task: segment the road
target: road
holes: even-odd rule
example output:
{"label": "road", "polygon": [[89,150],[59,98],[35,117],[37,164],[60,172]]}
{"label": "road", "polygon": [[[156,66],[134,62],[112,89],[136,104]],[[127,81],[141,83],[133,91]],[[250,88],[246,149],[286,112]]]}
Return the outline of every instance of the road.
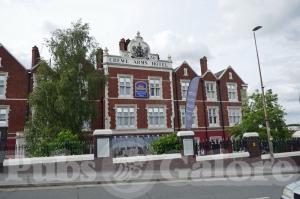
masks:
{"label": "road", "polygon": [[190,199],[202,198],[207,199],[244,199],[275,199],[280,198],[281,193],[284,186],[289,183],[300,179],[300,175],[296,174],[288,174],[290,175],[278,176],[265,176],[226,178],[221,178],[190,180],[156,182],[124,183],[113,184],[95,185],[67,186],[53,187],[12,188],[0,189],[0,198],[3,199],[59,199],[102,199],[136,198],[155,199],[177,199],[181,198]]}

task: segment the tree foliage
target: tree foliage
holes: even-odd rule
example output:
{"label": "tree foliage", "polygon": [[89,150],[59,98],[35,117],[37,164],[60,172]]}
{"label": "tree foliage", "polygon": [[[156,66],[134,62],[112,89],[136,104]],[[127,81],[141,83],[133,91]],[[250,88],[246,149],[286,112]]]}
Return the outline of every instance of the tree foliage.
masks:
{"label": "tree foliage", "polygon": [[152,143],[151,142],[150,148],[150,152],[153,154],[162,154],[166,153],[177,152],[180,150],[180,146],[179,141],[176,134],[174,133],[162,137]]}
{"label": "tree foliage", "polygon": [[[266,138],[267,136],[266,126],[265,123],[263,106],[261,94],[257,91],[252,94],[252,95],[248,97],[248,103],[243,105],[243,114],[242,121],[240,124],[230,128],[229,129],[230,134],[236,137],[240,137],[246,132],[258,132],[261,138]],[[270,125],[271,134],[273,138],[285,138],[290,136],[285,121],[284,117],[286,114],[283,109],[278,102],[278,98],[277,94],[274,94],[271,89],[265,93],[267,111]]]}
{"label": "tree foliage", "polygon": [[32,119],[26,124],[26,141],[29,146],[33,154],[35,147],[44,142],[49,142],[55,138],[59,132],[68,131],[78,135],[82,131],[82,127],[85,122],[91,122],[97,115],[96,100],[99,99],[99,93],[105,83],[105,77],[95,68],[96,62],[96,54],[98,46],[94,38],[89,33],[89,26],[79,21],[72,24],[72,27],[68,29],[59,29],[53,32],[51,38],[46,40],[46,44],[49,49],[52,61],[48,63],[44,60],[40,61],[37,72],[35,73],[37,84],[33,91],[29,97],[29,104],[33,112]]}

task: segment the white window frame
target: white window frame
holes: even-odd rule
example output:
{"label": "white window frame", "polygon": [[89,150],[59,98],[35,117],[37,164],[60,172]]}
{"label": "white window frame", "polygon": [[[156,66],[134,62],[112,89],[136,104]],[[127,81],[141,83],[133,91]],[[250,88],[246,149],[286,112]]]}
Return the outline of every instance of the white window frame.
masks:
{"label": "white window frame", "polygon": [[[219,107],[217,106],[208,106],[207,109],[207,119],[209,127],[218,127],[220,126],[219,115]],[[211,109],[216,109],[216,123],[210,123],[210,117],[209,110]]]}
{"label": "white window frame", "polygon": [[186,68],[184,68],[184,76],[188,76],[188,69]]}
{"label": "white window frame", "polygon": [[0,67],[3,67],[2,62],[2,57],[0,57]]}
{"label": "white window frame", "polygon": [[[124,129],[122,130],[131,129],[137,129],[137,105],[133,104],[116,104],[114,110],[115,108],[115,125],[116,129],[120,130]],[[121,109],[128,108],[128,109],[133,108],[134,110],[133,114],[134,118],[134,125],[130,126],[118,126],[118,108],[123,108]],[[129,118],[128,121],[130,120]]]}
{"label": "white window frame", "polygon": [[[180,106],[180,113],[181,127],[184,128],[185,128],[185,115],[184,116],[184,120],[183,118],[183,114],[185,114],[185,110],[185,106]],[[193,114],[194,118],[192,126],[192,128],[197,128],[198,126],[198,119],[197,110],[197,106],[195,106]]]}
{"label": "white window frame", "polygon": [[233,80],[233,77],[232,72],[227,73],[229,74],[229,79],[232,80]]}
{"label": "white window frame", "polygon": [[[227,83],[227,89],[228,101],[237,102],[238,100],[237,84],[238,83]],[[235,87],[235,92],[234,90],[235,94],[235,98],[233,99],[230,98],[230,93],[229,95],[230,91],[229,87],[230,85],[234,85]]]}
{"label": "white window frame", "polygon": [[[124,74],[125,75],[121,74],[118,74],[118,94],[119,98],[132,98],[133,96],[133,77],[132,75],[128,75]],[[120,79],[123,78],[130,78],[130,93],[127,95],[122,95],[120,92]]]}
{"label": "white window frame", "polygon": [[82,129],[84,131],[90,131],[91,129],[91,120],[89,119],[84,121],[83,120]]}
{"label": "white window frame", "polygon": [[[242,111],[241,107],[237,106],[228,106],[227,108],[228,114],[228,118],[229,126],[234,126],[241,123],[242,115]],[[232,123],[230,118],[232,117],[239,117],[239,122],[237,123]],[[237,110],[238,114],[239,115],[231,115],[232,112],[230,111],[234,109]]]}
{"label": "white window frame", "polygon": [[[217,101],[217,89],[216,82],[214,81],[205,81],[205,85],[206,99],[208,101]],[[209,95],[207,87],[208,84],[213,84],[214,94],[212,97]]]}
{"label": "white window frame", "polygon": [[0,94],[0,99],[5,99],[6,97],[7,83],[8,77],[8,73],[0,73],[0,76],[4,76],[4,81],[3,90],[3,94]]}
{"label": "white window frame", "polygon": [[[182,100],[186,100],[188,92],[189,85],[190,84],[190,80],[186,80],[182,79],[181,81],[180,79],[180,87]],[[187,86],[185,85],[186,89],[186,94],[184,94],[183,85],[184,84],[189,84]]]}
{"label": "white window frame", "polygon": [[1,109],[6,109],[6,114],[5,118],[6,116],[6,121],[0,121],[0,127],[8,127],[9,121],[9,117],[10,107],[5,105],[1,105],[0,108]]}
{"label": "white window frame", "polygon": [[[162,87],[162,77],[158,77],[150,76],[148,78],[149,86],[148,84],[149,94],[149,98],[156,99],[162,99],[163,88]],[[160,91],[159,96],[153,95],[152,97],[151,92],[151,86],[150,81],[153,80],[158,80],[159,82],[159,87]],[[155,88],[157,89],[156,86]]]}
{"label": "white window frame", "polygon": [[[147,105],[146,110],[147,108],[147,119],[148,129],[166,129],[167,127],[167,115],[166,113],[167,109],[165,105],[161,105],[157,104],[159,105]],[[163,108],[163,110],[164,124],[162,125],[151,125],[150,122],[150,110],[155,108],[159,108],[157,109]]]}

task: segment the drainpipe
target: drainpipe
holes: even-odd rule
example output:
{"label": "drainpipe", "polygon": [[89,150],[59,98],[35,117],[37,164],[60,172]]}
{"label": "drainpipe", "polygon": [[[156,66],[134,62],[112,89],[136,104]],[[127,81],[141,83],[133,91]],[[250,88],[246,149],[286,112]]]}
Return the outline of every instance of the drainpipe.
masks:
{"label": "drainpipe", "polygon": [[205,123],[205,136],[207,141],[208,139],[208,130],[207,123],[208,125],[207,117],[206,102],[205,96],[204,91],[205,93],[204,81],[201,79],[202,92],[203,102],[204,117]]}
{"label": "drainpipe", "polygon": [[224,119],[224,114],[223,107],[222,98],[220,84],[220,80],[217,81],[218,87],[218,93],[220,102],[221,116],[221,122],[223,134],[222,137],[223,135],[223,140],[225,140],[225,134]]}

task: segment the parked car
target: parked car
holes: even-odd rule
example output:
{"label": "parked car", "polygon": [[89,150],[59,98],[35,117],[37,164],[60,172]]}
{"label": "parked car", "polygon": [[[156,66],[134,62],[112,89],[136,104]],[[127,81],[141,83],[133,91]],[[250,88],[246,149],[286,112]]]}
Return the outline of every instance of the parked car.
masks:
{"label": "parked car", "polygon": [[283,193],[281,197],[281,199],[300,199],[300,181],[296,181],[296,182],[289,184],[284,188]]}

